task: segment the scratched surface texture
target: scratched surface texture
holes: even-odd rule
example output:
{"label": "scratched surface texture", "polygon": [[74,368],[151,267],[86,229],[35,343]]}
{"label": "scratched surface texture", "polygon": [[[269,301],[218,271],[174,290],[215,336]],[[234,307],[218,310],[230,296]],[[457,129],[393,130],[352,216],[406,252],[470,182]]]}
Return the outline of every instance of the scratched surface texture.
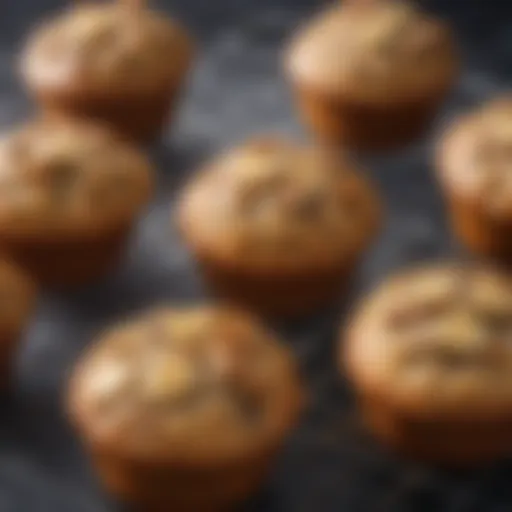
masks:
{"label": "scratched surface texture", "polygon": [[[118,318],[162,301],[193,300],[203,294],[185,250],[170,227],[168,211],[179,186],[194,167],[214,152],[255,133],[268,130],[302,136],[291,109],[288,91],[279,71],[281,45],[295,25],[323,4],[317,0],[154,0],[159,7],[174,12],[190,26],[202,44],[202,53],[174,129],[151,151],[158,169],[159,193],[140,224],[123,266],[106,281],[68,295],[43,296],[34,322],[21,348],[15,390],[0,406],[0,512],[115,512],[121,509],[102,496],[62,412],[63,391],[70,366],[98,330]],[[348,307],[343,304],[334,311],[292,325],[278,326],[300,359],[312,399],[310,409],[283,454],[262,493],[246,506],[248,511],[311,512],[390,512],[415,511],[438,512],[512,512],[512,470],[508,465],[481,473],[446,474],[395,459],[381,452],[360,430],[347,388],[337,379],[333,361],[334,333]],[[435,131],[429,139],[401,154],[385,159],[365,161],[388,202],[388,222],[382,237],[365,262],[350,301],[386,273],[409,262],[439,257],[458,250],[450,239],[439,194],[431,174],[430,150]],[[512,7],[506,0],[423,0],[425,6],[452,21],[459,34],[467,66],[462,81],[444,109],[443,118],[506,89],[512,77]],[[24,36],[36,19],[64,6],[63,0],[0,0],[0,126],[5,129],[31,115],[33,108],[20,90],[15,71],[15,57]]]}

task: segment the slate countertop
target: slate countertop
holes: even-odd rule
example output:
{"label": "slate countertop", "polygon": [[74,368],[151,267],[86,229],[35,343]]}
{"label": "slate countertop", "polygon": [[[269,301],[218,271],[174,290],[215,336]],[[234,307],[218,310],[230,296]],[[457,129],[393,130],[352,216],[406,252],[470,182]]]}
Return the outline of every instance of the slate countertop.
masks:
{"label": "slate countertop", "polygon": [[[18,381],[14,393],[0,405],[0,512],[97,512],[118,510],[100,495],[87,468],[87,464],[61,413],[66,374],[82,348],[99,328],[124,315],[165,300],[193,300],[202,294],[185,250],[169,226],[169,206],[179,184],[193,167],[217,150],[263,130],[301,135],[279,67],[280,48],[295,24],[326,2],[310,0],[161,0],[153,3],[176,14],[190,26],[202,43],[201,57],[174,129],[152,153],[159,170],[159,194],[139,228],[124,266],[106,281],[72,294],[44,297],[20,355]],[[503,512],[512,510],[511,467],[470,475],[439,474],[426,468],[410,466],[388,458],[360,432],[345,388],[339,383],[332,361],[333,333],[342,316],[328,312],[321,317],[292,326],[280,326],[300,358],[313,398],[313,405],[301,429],[295,435],[262,495],[246,507],[250,510],[270,512],[399,512],[403,511],[454,512]],[[456,251],[447,229],[441,199],[431,176],[429,140],[423,144],[395,157],[366,162],[388,201],[389,219],[384,234],[364,266],[359,288],[369,286],[387,272],[406,263]],[[506,89],[512,78],[512,4],[505,0],[423,0],[422,4],[450,20],[458,32],[467,67],[459,87],[445,109],[445,117]],[[0,4],[0,126],[6,128],[30,115],[33,109],[19,88],[14,69],[14,56],[30,26],[40,17],[69,3],[57,0],[2,0]]]}

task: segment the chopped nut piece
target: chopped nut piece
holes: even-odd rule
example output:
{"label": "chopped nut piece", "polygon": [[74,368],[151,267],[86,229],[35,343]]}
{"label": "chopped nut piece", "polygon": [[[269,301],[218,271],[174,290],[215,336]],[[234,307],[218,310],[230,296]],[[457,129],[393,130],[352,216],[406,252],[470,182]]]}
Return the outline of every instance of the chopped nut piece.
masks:
{"label": "chopped nut piece", "polygon": [[290,210],[292,214],[292,218],[304,222],[314,222],[319,220],[324,209],[326,202],[329,198],[327,194],[322,190],[311,190],[311,191],[300,194],[298,198],[292,198],[290,201]]}
{"label": "chopped nut piece", "polygon": [[183,356],[177,354],[175,355],[166,355],[166,357],[151,363],[142,377],[142,383],[145,397],[148,401],[158,403],[162,402],[172,404],[173,402],[180,401],[188,396],[193,389],[197,381],[193,365]]}
{"label": "chopped nut piece", "polygon": [[235,386],[231,385],[226,391],[229,397],[233,402],[243,422],[251,426],[256,426],[258,422],[262,419],[262,406],[256,395],[248,390]]}
{"label": "chopped nut piece", "polygon": [[50,169],[52,197],[58,204],[67,199],[69,199],[69,195],[80,176],[80,170],[76,163],[62,159],[59,161],[49,163]]}

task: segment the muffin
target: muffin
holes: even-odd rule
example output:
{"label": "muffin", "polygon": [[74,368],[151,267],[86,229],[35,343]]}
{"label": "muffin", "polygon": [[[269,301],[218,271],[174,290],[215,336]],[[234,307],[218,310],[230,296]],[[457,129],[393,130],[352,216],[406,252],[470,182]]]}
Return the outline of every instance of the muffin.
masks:
{"label": "muffin", "polygon": [[21,71],[28,88],[46,112],[52,115],[93,118],[109,124],[121,134],[140,142],[150,141],[161,133],[178,98],[192,60],[193,52],[191,40],[183,28],[163,15],[142,7],[130,6],[130,2],[94,3],[78,5],[41,25],[30,38],[22,56]]}
{"label": "muffin", "polygon": [[294,316],[310,313],[338,297],[353,273],[360,257],[375,235],[379,226],[380,204],[371,185],[339,156],[325,149],[299,145],[283,138],[253,139],[218,157],[196,176],[184,191],[179,202],[178,213],[180,230],[207,282],[218,295],[261,313],[273,316]]}
{"label": "muffin", "polygon": [[36,281],[46,286],[55,287],[80,285],[100,277],[113,267],[119,260],[135,218],[149,199],[152,188],[152,176],[149,164],[145,157],[108,131],[95,125],[37,120],[0,139],[0,249],[27,271]]}
{"label": "muffin", "polygon": [[28,322],[35,300],[35,288],[31,280],[18,268],[4,259],[0,259],[0,300],[2,304],[0,311],[0,392],[4,392],[10,383],[15,353],[18,347],[18,342]]}
{"label": "muffin", "polygon": [[302,396],[297,369],[291,353],[251,318],[235,310],[210,307],[177,309],[162,308],[125,323],[105,333],[79,363],[70,385],[69,402],[70,415],[92,456],[93,463],[108,490],[123,501],[138,506],[143,511],[221,511],[243,501],[259,488],[286,436],[297,420],[301,409]]}
{"label": "muffin", "polygon": [[450,127],[439,145],[438,160],[438,167],[440,182],[449,206],[453,228],[459,238],[474,252],[508,264],[512,263],[512,176],[509,171],[512,164],[512,94],[499,98],[462,117]]}
{"label": "muffin", "polygon": [[408,271],[389,280],[364,302],[351,323],[342,352],[341,366],[346,369],[355,387],[363,417],[374,434],[387,445],[413,458],[449,467],[464,467],[491,463],[497,459],[509,457],[512,451],[512,284],[511,277],[494,269],[472,265],[462,267],[446,264]]}
{"label": "muffin", "polygon": [[426,131],[457,76],[457,59],[450,31],[442,22],[403,2],[384,0],[380,2],[347,2],[322,12],[296,35],[286,53],[285,64],[288,77],[294,89],[299,110],[304,120],[320,140],[328,144],[342,144],[357,150],[381,151],[398,149],[415,141]]}

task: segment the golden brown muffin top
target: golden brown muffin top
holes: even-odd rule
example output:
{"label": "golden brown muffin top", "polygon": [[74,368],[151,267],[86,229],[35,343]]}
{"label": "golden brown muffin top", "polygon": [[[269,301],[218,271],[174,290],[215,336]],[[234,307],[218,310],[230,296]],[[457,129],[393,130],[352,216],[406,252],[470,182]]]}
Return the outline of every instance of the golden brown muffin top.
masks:
{"label": "golden brown muffin top", "polygon": [[0,299],[1,303],[0,312],[0,335],[5,336],[13,335],[17,336],[18,332],[25,324],[32,309],[35,299],[35,287],[31,280],[19,269],[14,265],[0,258]]}
{"label": "golden brown muffin top", "polygon": [[445,265],[428,267],[406,272],[390,279],[368,298],[356,316],[349,331],[347,352],[348,368],[358,387],[392,405],[418,415],[430,416],[437,413],[447,417],[472,417],[479,412],[511,418],[512,412],[512,279],[507,275],[486,267]]}
{"label": "golden brown muffin top", "polygon": [[121,454],[128,454],[153,460],[161,457],[189,461],[218,461],[247,456],[274,448],[296,420],[301,405],[301,393],[298,374],[291,353],[251,318],[237,311],[218,308],[197,307],[189,309],[162,308],[119,326],[106,333],[81,361],[71,385],[71,413],[86,437]]}
{"label": "golden brown muffin top", "polygon": [[510,217],[512,211],[512,95],[510,94],[492,101],[464,116],[453,124],[441,143],[439,154],[439,167],[441,181],[454,195],[465,199],[477,205],[491,215]]}
{"label": "golden brown muffin top", "polygon": [[152,190],[152,174],[149,163],[142,154],[109,132],[95,125],[79,123],[37,121],[24,126],[0,140],[0,230],[25,235],[59,236],[89,234],[122,226],[133,218],[148,201]]}
{"label": "golden brown muffin top", "polygon": [[442,92],[451,85],[457,68],[455,53],[450,31],[442,22],[422,12],[405,2],[389,0],[378,2],[352,2],[334,7],[322,12],[300,31],[294,39],[288,52],[286,65],[293,80],[305,87],[313,88],[335,96],[339,94],[361,101],[387,101],[412,99],[437,92]]}
{"label": "golden brown muffin top", "polygon": [[42,24],[31,37],[23,55],[22,70],[29,80],[53,86],[62,86],[85,91],[93,90],[108,93],[121,90],[134,91],[159,89],[179,79],[188,68],[192,55],[192,43],[185,31],[174,21],[162,14],[145,9],[130,8],[129,2],[120,2],[79,5]]}
{"label": "golden brown muffin top", "polygon": [[332,264],[355,256],[372,238],[379,224],[379,203],[372,187],[339,156],[327,150],[295,144],[289,141],[270,138],[253,140],[220,156],[192,181],[182,196],[180,206],[180,222],[185,238],[197,249],[234,262],[239,265],[264,266],[268,264],[274,267],[281,265],[288,269],[294,266]]}

